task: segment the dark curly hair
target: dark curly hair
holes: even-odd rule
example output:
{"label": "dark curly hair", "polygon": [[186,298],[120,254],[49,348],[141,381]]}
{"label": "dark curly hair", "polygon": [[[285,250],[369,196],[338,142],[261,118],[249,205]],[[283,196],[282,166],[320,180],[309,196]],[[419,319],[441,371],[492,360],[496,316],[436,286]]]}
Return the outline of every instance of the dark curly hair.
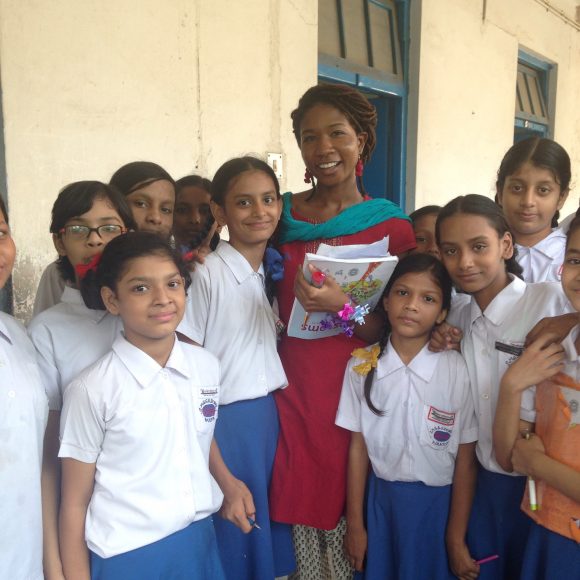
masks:
{"label": "dark curly hair", "polygon": [[[313,107],[320,104],[325,104],[337,109],[344,114],[357,134],[366,133],[367,138],[361,153],[361,159],[364,164],[368,163],[376,146],[376,136],[377,114],[376,109],[363,94],[350,86],[337,84],[321,84],[312,87],[306,91],[300,99],[297,107],[291,114],[294,135],[300,148],[301,138],[300,132],[303,119],[306,113]],[[359,188],[362,193],[366,194],[362,178],[357,178]],[[313,179],[313,195],[316,190],[316,184]]]}

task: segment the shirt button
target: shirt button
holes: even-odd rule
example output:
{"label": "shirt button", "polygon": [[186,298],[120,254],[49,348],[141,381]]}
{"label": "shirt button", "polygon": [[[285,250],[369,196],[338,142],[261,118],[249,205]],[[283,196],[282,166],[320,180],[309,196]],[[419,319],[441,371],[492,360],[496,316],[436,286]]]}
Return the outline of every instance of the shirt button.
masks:
{"label": "shirt button", "polygon": [[489,394],[487,393],[483,393],[482,395],[482,399],[487,400],[489,399]]}
{"label": "shirt button", "polygon": [[10,390],[8,393],[8,395],[10,398],[14,398],[16,395],[16,394],[14,390]]}

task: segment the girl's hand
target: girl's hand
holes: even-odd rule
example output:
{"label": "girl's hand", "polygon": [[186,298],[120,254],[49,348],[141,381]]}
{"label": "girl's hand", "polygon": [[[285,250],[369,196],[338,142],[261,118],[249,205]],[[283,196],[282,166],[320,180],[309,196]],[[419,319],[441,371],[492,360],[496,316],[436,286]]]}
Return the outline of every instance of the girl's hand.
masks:
{"label": "girl's hand", "polygon": [[459,543],[447,543],[447,550],[449,563],[452,573],[461,580],[475,580],[479,575],[480,567],[473,559],[464,541]]}
{"label": "girl's hand", "polygon": [[238,479],[234,478],[222,489],[224,495],[224,500],[220,511],[220,515],[238,527],[243,533],[249,533],[254,527],[249,523],[248,518],[255,520],[256,513],[252,495],[245,483]]}
{"label": "girl's hand", "polygon": [[366,529],[362,526],[352,527],[347,524],[347,530],[345,535],[343,544],[345,553],[348,560],[356,571],[362,572],[364,568],[364,559],[366,554],[368,542]]}
{"label": "girl's hand", "polygon": [[543,335],[547,334],[554,335],[554,342],[561,342],[567,336],[574,326],[580,322],[579,313],[575,312],[553,317],[543,318],[531,330],[526,337],[526,346],[530,345]]}
{"label": "girl's hand", "polygon": [[523,391],[553,376],[562,370],[564,365],[565,353],[561,344],[553,342],[556,337],[552,334],[547,334],[540,337],[524,350],[523,354],[511,365],[502,378],[501,386],[514,393]]}
{"label": "girl's hand", "polygon": [[524,438],[517,440],[514,446],[512,454],[511,461],[515,471],[528,476],[534,477],[533,466],[536,459],[541,456],[545,455],[545,448],[540,438],[534,434],[530,434],[529,439]]}
{"label": "girl's hand", "polygon": [[434,328],[431,334],[431,338],[429,344],[429,349],[433,352],[439,352],[447,350],[455,350],[460,352],[460,344],[463,337],[463,333],[459,328],[452,326],[445,322],[443,322]]}
{"label": "girl's hand", "polygon": [[[326,277],[321,287],[317,287],[310,284],[305,278],[302,271],[302,267],[299,267],[295,278],[294,287],[295,296],[303,307],[306,312],[331,312],[335,313],[341,310],[345,303],[349,302],[350,298],[343,291],[336,281],[330,275]],[[310,272],[314,272],[318,270],[311,265],[309,265]]]}
{"label": "girl's hand", "polygon": [[205,262],[205,258],[212,252],[210,245],[213,237],[217,230],[218,226],[217,222],[214,222],[210,229],[208,234],[197,248],[193,249],[187,253],[187,264],[189,271],[194,271],[196,264],[202,264]]}

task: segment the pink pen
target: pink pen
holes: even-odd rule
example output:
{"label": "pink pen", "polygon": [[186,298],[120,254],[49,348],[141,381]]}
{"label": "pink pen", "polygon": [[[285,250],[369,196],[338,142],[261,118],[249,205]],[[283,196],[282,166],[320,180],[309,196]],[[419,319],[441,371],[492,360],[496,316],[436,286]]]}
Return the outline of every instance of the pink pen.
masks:
{"label": "pink pen", "polygon": [[498,559],[499,559],[499,555],[496,554],[479,560],[474,563],[481,565]]}

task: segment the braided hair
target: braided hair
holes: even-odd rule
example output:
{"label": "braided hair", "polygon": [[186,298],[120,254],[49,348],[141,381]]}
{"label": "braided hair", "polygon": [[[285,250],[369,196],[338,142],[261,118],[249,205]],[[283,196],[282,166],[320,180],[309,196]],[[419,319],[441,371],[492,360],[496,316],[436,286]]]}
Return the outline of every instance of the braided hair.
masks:
{"label": "braided hair", "polygon": [[[414,273],[428,273],[440,289],[442,293],[442,310],[449,311],[451,304],[452,282],[450,277],[440,260],[429,254],[412,254],[399,261],[392,274],[387,284],[383,294],[383,298],[387,297],[396,281],[407,274]],[[379,416],[384,415],[384,411],[378,409],[373,403],[371,397],[371,393],[375,371],[375,368],[371,368],[365,379],[364,388],[364,394],[365,400],[370,410],[375,414]],[[377,360],[382,356],[388,343],[391,332],[391,327],[387,314],[387,318],[383,332],[378,344],[380,349]]]}
{"label": "braided hair", "polygon": [[[312,87],[306,91],[300,99],[297,108],[291,112],[293,131],[299,147],[301,147],[301,139],[300,130],[302,121],[306,113],[315,105],[326,104],[339,110],[347,119],[357,134],[366,133],[367,138],[361,153],[361,159],[364,164],[368,163],[376,145],[376,136],[377,114],[376,109],[363,94],[350,86],[337,84],[321,84]],[[358,185],[363,194],[366,194],[362,178],[358,176]],[[317,187],[313,179],[313,195]]]}

